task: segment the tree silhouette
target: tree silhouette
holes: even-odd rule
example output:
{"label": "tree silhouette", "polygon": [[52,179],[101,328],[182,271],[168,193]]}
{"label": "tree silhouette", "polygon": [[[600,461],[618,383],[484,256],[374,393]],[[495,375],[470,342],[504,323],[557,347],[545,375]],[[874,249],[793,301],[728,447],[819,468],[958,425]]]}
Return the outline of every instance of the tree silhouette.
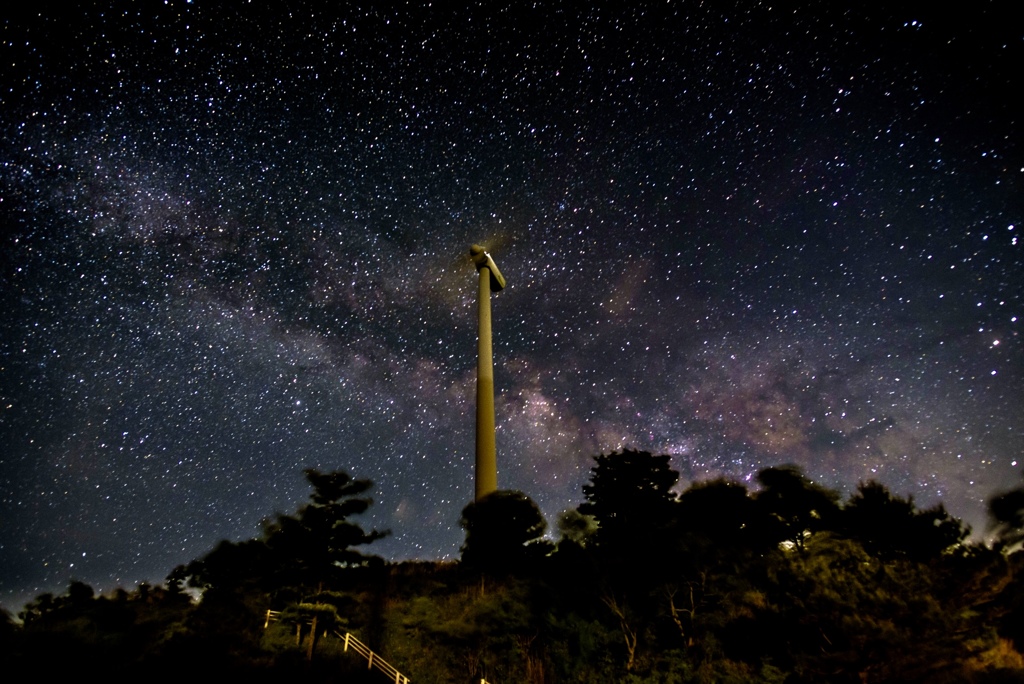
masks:
{"label": "tree silhouette", "polygon": [[296,585],[315,587],[336,581],[340,572],[348,568],[363,567],[379,558],[364,554],[353,547],[366,545],[387,535],[387,531],[366,531],[348,518],[365,512],[373,501],[364,495],[372,486],[371,481],[354,479],[343,470],[324,474],[310,468],[303,472],[314,489],[311,495],[312,503],[302,506],[294,516],[279,515],[274,522],[266,526],[264,534],[266,544],[281,575],[281,580]]}
{"label": "tree silhouette", "polygon": [[179,586],[186,577],[189,586],[202,590],[231,591],[240,591],[257,588],[262,588],[270,581],[274,566],[266,545],[263,541],[254,539],[235,543],[224,539],[212,550],[204,556],[191,562],[183,568],[175,568],[169,577],[174,586]]}
{"label": "tree silhouette", "polygon": [[24,621],[17,641],[18,651],[8,654],[8,663],[21,661],[33,675],[47,681],[72,677],[85,678],[88,673],[103,673],[106,678],[117,680],[133,679],[129,675],[143,670],[159,656],[160,646],[171,632],[178,628],[191,607],[190,603],[170,594],[159,587],[140,586],[135,591],[115,590],[111,596],[98,596],[92,587],[79,581],[72,581],[63,595],[43,594],[27,605],[21,616]]}
{"label": "tree silhouette", "polygon": [[916,509],[912,497],[903,498],[892,495],[884,486],[875,481],[858,484],[857,491],[842,510],[840,528],[843,534],[860,542],[869,553],[884,560],[903,557],[918,560],[927,560],[936,558],[960,544],[970,531],[949,515],[941,504],[922,511]]}
{"label": "tree silhouette", "polygon": [[989,503],[989,513],[992,521],[998,547],[1002,549],[1009,549],[1024,540],[1024,484],[1014,489],[995,496]]}
{"label": "tree silhouette", "polygon": [[466,539],[462,549],[462,561],[467,566],[491,573],[517,572],[526,568],[531,561],[545,555],[550,551],[550,545],[539,543],[548,525],[536,504],[522,492],[498,490],[464,507],[460,523],[466,533]]}
{"label": "tree silhouette", "polygon": [[749,544],[749,531],[756,523],[757,510],[754,500],[749,497],[746,487],[741,484],[721,479],[693,484],[679,496],[677,514],[680,533],[692,539],[694,543],[701,543],[719,550],[740,548]]}
{"label": "tree silhouette", "polygon": [[311,503],[304,505],[293,515],[278,515],[274,521],[266,524],[262,538],[239,542],[223,541],[207,555],[173,571],[168,577],[169,595],[178,595],[183,581],[203,590],[202,600],[190,614],[184,629],[167,644],[165,650],[175,662],[185,662],[190,658],[206,659],[222,670],[228,671],[259,657],[262,647],[262,616],[274,602],[280,609],[310,593],[340,581],[346,571],[380,561],[353,548],[374,541],[387,533],[373,531],[368,533],[348,518],[368,510],[370,499],[362,496],[372,485],[366,480],[356,480],[344,472],[321,473],[315,470],[305,470],[306,479],[313,487]]}
{"label": "tree silhouette", "polygon": [[764,532],[767,541],[790,542],[799,550],[803,549],[807,536],[815,532],[829,529],[834,525],[839,508],[838,504],[839,494],[809,480],[797,465],[785,465],[761,470],[757,478],[763,489],[755,496],[758,507],[764,515],[767,527]]}
{"label": "tree silhouette", "polygon": [[622,660],[629,672],[646,667],[646,654],[650,640],[649,628],[659,605],[655,590],[672,576],[674,567],[676,497],[672,489],[678,479],[678,473],[670,468],[668,455],[655,456],[645,451],[624,450],[620,453],[596,456],[590,483],[583,486],[585,502],[578,507],[580,514],[592,516],[597,523],[597,529],[587,542],[587,550],[593,556],[599,579],[598,599],[605,608],[604,615],[613,619],[621,634]]}
{"label": "tree silhouette", "polygon": [[668,455],[653,456],[650,452],[627,450],[621,452],[596,456],[590,482],[582,487],[586,501],[577,508],[581,514],[593,516],[599,526],[593,536],[593,544],[605,553],[632,555],[639,551],[663,542],[665,531],[671,528],[676,498],[672,490],[678,479],[678,473],[670,468]]}
{"label": "tree silhouette", "polygon": [[765,528],[756,521],[761,512],[742,484],[719,479],[693,485],[679,495],[676,533],[672,538],[670,570],[660,590],[662,612],[667,614],[682,640],[678,644],[705,659],[712,657],[721,640],[715,633],[739,614],[749,617],[750,611],[744,604],[758,595],[751,583],[766,547],[757,545],[756,530]]}
{"label": "tree silhouette", "polygon": [[[558,551],[542,539],[546,525],[538,507],[522,492],[497,492],[463,509],[463,562],[373,564],[361,547],[382,533],[364,531],[351,519],[368,509],[367,483],[342,474],[307,472],[313,495],[294,515],[279,515],[260,539],[221,543],[201,559],[172,570],[164,587],[146,585],[101,596],[79,581],[60,594],[41,594],[20,613],[21,623],[0,615],[0,651],[9,669],[50,679],[84,678],[177,680],[201,671],[204,679],[226,677],[256,681],[375,681],[381,677],[331,639],[323,640],[310,663],[310,626],[342,625],[401,671],[422,684],[453,681],[582,682],[748,682],[752,683],[1022,681],[1024,633],[1024,554],[1007,545],[1023,522],[1018,489],[993,500],[993,515],[1007,527],[995,549],[964,540],[965,528],[939,505],[922,511],[876,482],[862,483],[846,505],[791,466],[762,470],[758,492],[726,479],[695,483],[677,495],[668,457],[629,451],[596,458],[583,505],[561,519]],[[203,589],[197,603],[184,584]],[[281,613],[267,629],[268,608]],[[337,584],[323,592],[312,589],[319,584]]]}

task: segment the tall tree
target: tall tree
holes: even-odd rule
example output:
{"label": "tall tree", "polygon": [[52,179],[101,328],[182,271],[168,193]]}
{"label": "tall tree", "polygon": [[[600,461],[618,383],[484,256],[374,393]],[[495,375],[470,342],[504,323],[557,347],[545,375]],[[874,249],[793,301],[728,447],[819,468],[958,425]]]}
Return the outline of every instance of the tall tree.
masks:
{"label": "tall tree", "polygon": [[665,531],[671,528],[676,497],[672,490],[678,480],[679,474],[669,466],[669,455],[655,456],[648,452],[628,450],[595,457],[595,465],[591,470],[591,482],[582,487],[586,501],[577,508],[581,514],[593,516],[599,526],[591,542],[599,549],[612,555],[623,554],[629,556],[651,549],[662,542]]}
{"label": "tall tree", "polygon": [[763,530],[766,542],[790,542],[799,550],[803,549],[807,537],[814,532],[830,529],[834,526],[839,509],[838,502],[839,494],[809,480],[797,465],[786,465],[764,469],[759,472],[757,478],[762,487],[755,498],[767,524],[767,529]]}
{"label": "tall tree", "polygon": [[917,510],[912,497],[901,498],[892,494],[876,480],[858,484],[857,491],[842,509],[839,528],[843,534],[861,543],[866,551],[883,560],[898,558],[909,558],[922,561],[936,558],[958,546],[970,531],[948,513],[941,504],[925,510]]}
{"label": "tall tree", "polygon": [[743,548],[749,544],[748,535],[752,526],[756,525],[757,508],[754,501],[748,494],[746,487],[742,484],[721,479],[693,484],[679,496],[678,515],[680,532],[693,540],[714,547],[718,550]]}
{"label": "tall tree", "polygon": [[294,516],[279,515],[265,530],[266,543],[283,575],[282,579],[298,585],[313,587],[335,581],[342,570],[365,566],[378,558],[361,552],[354,547],[362,546],[388,535],[387,531],[366,531],[350,517],[366,512],[373,500],[363,495],[372,487],[371,481],[353,478],[343,471],[324,473],[308,468],[304,473],[314,490],[311,496],[312,502],[301,507]]}
{"label": "tall tree", "polygon": [[491,573],[517,572],[526,569],[529,563],[550,551],[550,545],[541,543],[547,524],[539,508],[528,496],[518,491],[499,490],[491,493],[480,500],[469,504],[464,508],[460,522],[466,533],[466,540],[461,550],[463,563],[468,566]]}
{"label": "tall tree", "polygon": [[654,592],[673,572],[673,560],[676,496],[672,490],[678,479],[678,473],[671,468],[668,455],[655,456],[645,451],[624,450],[623,452],[597,456],[591,472],[591,481],[583,487],[585,502],[578,507],[580,514],[592,516],[597,521],[597,531],[587,540],[587,549],[596,561],[595,568],[600,577],[599,601],[605,606],[604,616],[618,626],[624,648],[622,659],[627,671],[640,671],[647,667],[651,627],[659,602]]}
{"label": "tall tree", "polygon": [[761,563],[766,548],[755,546],[753,531],[764,527],[756,521],[760,511],[742,484],[719,479],[692,485],[679,496],[677,529],[672,554],[671,572],[661,590],[663,612],[669,616],[681,639],[673,641],[694,657],[705,660],[712,657],[722,644],[725,627],[740,615],[747,620],[751,612],[747,604],[760,600],[760,595],[751,582],[762,573],[755,572],[755,566]]}
{"label": "tall tree", "polygon": [[313,488],[311,503],[301,506],[294,515],[278,514],[274,521],[265,524],[262,538],[239,542],[223,541],[208,554],[183,568],[176,568],[168,579],[178,587],[187,576],[190,586],[227,592],[258,590],[270,592],[286,587],[313,589],[334,582],[345,569],[363,566],[380,559],[354,549],[385,536],[388,532],[366,531],[350,518],[366,511],[372,500],[362,495],[373,485],[367,480],[356,480],[343,471],[324,473],[310,469],[303,472]]}

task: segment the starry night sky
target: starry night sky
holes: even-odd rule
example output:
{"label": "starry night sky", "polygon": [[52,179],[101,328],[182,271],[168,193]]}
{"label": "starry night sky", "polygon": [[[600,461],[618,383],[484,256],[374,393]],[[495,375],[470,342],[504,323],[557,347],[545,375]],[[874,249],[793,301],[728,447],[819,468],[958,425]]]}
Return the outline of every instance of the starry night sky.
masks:
{"label": "starry night sky", "polygon": [[102,589],[156,580],[225,539],[251,538],[274,511],[293,512],[309,495],[302,468],[338,469],[376,482],[365,527],[390,528],[394,535],[367,548],[389,559],[457,557],[460,511],[473,495],[476,275],[467,255],[470,243],[486,244],[509,283],[493,300],[500,488],[523,490],[540,504],[550,523],[578,502],[595,455],[627,447],[671,454],[684,483],[722,475],[748,481],[764,466],[794,462],[821,483],[847,493],[872,477],[925,506],[940,501],[983,534],[987,498],[1022,481],[1024,260],[1020,109],[1022,33],[1008,2],[920,12],[905,4],[708,2],[615,3],[585,10],[557,2],[465,9],[299,2],[231,3],[167,1],[3,10],[0,28],[0,603],[13,610],[41,591],[61,591],[73,577]]}

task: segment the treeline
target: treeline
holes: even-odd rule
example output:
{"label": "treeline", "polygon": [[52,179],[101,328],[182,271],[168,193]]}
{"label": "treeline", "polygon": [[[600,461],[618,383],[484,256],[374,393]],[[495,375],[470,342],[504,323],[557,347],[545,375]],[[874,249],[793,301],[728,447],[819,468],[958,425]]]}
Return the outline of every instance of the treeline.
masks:
{"label": "treeline", "polygon": [[678,477],[667,457],[629,450],[597,457],[580,506],[559,517],[555,543],[537,506],[523,493],[500,491],[464,508],[461,523],[467,534],[459,563],[388,563],[360,550],[385,533],[365,530],[350,519],[368,508],[370,483],[342,473],[305,472],[314,493],[296,513],[269,521],[259,539],[222,543],[205,556],[171,571],[164,586],[98,596],[85,584],[73,582],[64,596],[42,595],[2,626],[0,658],[40,676],[102,674],[108,679],[228,676],[268,681],[296,675],[307,681],[387,682],[330,634],[351,632],[416,684],[449,683],[676,682],[1018,682],[1024,680],[1024,557],[1018,550],[1024,531],[1024,487],[990,502],[998,537],[991,546],[966,542],[969,530],[940,506],[922,509],[876,482],[861,483],[848,500],[808,479],[794,466],[761,470],[756,488],[723,479],[697,483],[677,494]]}

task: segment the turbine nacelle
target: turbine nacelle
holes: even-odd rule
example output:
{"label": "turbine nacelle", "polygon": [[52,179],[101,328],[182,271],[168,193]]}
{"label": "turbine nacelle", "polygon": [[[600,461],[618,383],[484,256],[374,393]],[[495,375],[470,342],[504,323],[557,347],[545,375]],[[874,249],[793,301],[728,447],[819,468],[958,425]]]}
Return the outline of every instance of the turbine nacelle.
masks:
{"label": "turbine nacelle", "polygon": [[470,249],[470,255],[478,271],[486,267],[489,271],[490,275],[490,287],[492,291],[497,292],[504,288],[506,283],[504,278],[490,255],[482,246],[474,244]]}

